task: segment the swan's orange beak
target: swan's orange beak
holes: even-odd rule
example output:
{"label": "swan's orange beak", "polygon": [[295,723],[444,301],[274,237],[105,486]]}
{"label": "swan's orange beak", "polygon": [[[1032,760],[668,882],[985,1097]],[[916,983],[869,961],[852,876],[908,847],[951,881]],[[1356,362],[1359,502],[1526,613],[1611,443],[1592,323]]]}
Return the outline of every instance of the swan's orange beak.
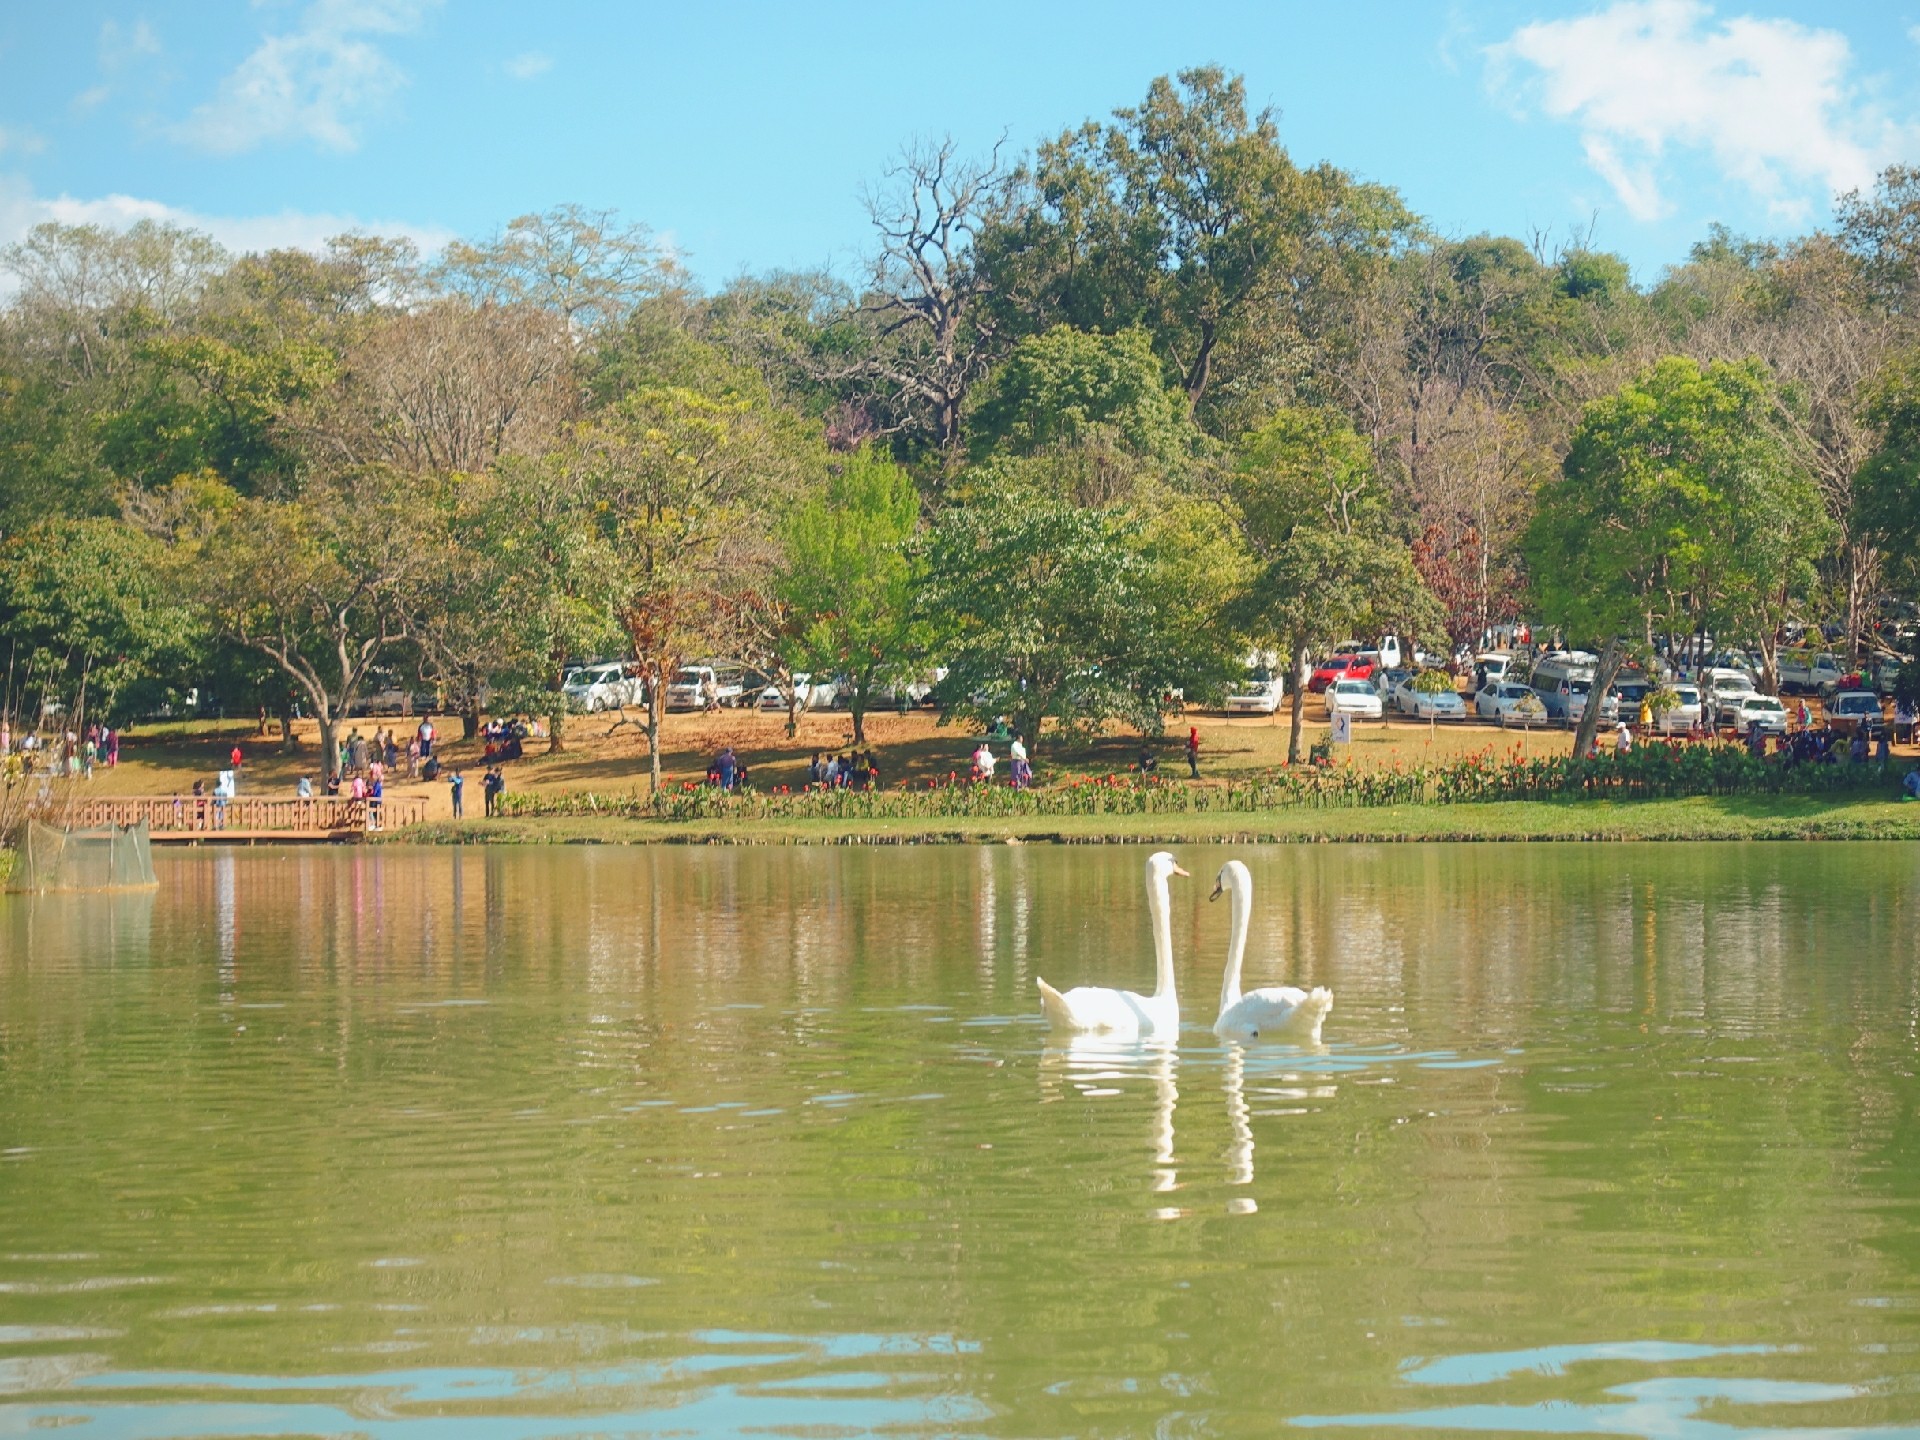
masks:
{"label": "swan's orange beak", "polygon": [[1189,872],[1182,868],[1177,863],[1172,866],[1172,874],[1188,878],[1192,878]]}

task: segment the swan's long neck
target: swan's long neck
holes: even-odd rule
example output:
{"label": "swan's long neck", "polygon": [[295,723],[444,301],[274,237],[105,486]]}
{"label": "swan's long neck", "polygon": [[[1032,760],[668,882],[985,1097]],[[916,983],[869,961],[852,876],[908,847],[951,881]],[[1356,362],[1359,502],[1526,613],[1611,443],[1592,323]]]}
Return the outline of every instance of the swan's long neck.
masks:
{"label": "swan's long neck", "polygon": [[1156,999],[1174,999],[1176,995],[1171,933],[1169,880],[1166,874],[1153,870],[1148,877],[1148,898],[1156,960]]}
{"label": "swan's long neck", "polygon": [[1234,870],[1229,876],[1229,894],[1231,909],[1230,942],[1221,995],[1220,1009],[1223,1013],[1242,998],[1241,975],[1250,924],[1251,900],[1250,883],[1243,873]]}

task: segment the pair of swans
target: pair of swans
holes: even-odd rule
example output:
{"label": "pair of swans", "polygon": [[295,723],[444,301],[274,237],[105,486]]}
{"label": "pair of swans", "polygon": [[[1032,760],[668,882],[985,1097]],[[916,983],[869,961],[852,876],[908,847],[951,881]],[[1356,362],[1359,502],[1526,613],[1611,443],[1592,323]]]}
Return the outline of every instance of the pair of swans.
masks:
{"label": "pair of swans", "polygon": [[[1191,878],[1169,852],[1157,851],[1146,861],[1146,887],[1156,962],[1156,987],[1152,996],[1103,987],[1079,986],[1063,993],[1038,979],[1044,1013],[1052,1028],[1079,1033],[1098,1033],[1120,1038],[1152,1037],[1169,1040],[1178,1035],[1179,1017],[1172,954],[1169,881],[1175,875]],[[1212,1029],[1223,1038],[1242,1040],[1285,1037],[1316,1045],[1334,997],[1327,988],[1268,987],[1241,993],[1240,980],[1251,915],[1253,881],[1244,863],[1230,859],[1221,869],[1210,900],[1228,893],[1231,903],[1230,939],[1219,1014]]]}

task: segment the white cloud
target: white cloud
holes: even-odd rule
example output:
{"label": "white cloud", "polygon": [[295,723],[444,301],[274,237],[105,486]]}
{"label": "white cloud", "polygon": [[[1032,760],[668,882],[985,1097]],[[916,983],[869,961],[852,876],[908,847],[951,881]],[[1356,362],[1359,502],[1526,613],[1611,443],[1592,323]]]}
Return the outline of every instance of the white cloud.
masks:
{"label": "white cloud", "polygon": [[73,108],[82,113],[97,108],[112,96],[123,83],[131,79],[137,82],[142,72],[150,72],[164,52],[154,28],[144,19],[127,26],[108,19],[101,26],[98,41],[98,63],[103,80],[74,96]]}
{"label": "white cloud", "polygon": [[440,0],[313,0],[291,32],[269,35],[223,80],[215,96],[170,130],[176,139],[217,154],[238,154],[270,142],[305,139],[334,152],[349,152],[359,147],[359,125],[382,110],[406,83],[406,75],[371,38],[412,33]]}
{"label": "white cloud", "polygon": [[0,154],[33,155],[41,153],[46,147],[45,138],[29,128],[0,126]]}
{"label": "white cloud", "polygon": [[1877,112],[1851,79],[1854,58],[1845,35],[1785,20],[1737,16],[1719,22],[1704,0],[1618,0],[1586,16],[1528,24],[1488,51],[1490,83],[1520,106],[1578,126],[1588,162],[1634,218],[1652,221],[1670,212],[1668,162],[1682,151],[1703,152],[1724,175],[1746,188],[1783,219],[1808,214],[1817,188],[1823,204],[1836,193],[1871,183],[1877,170],[1916,136]]}
{"label": "white cloud", "polygon": [[[211,216],[155,200],[119,194],[90,198],[37,196],[22,176],[0,174],[0,248],[19,241],[37,224],[92,225],[121,230],[141,220],[170,223],[205,232],[235,254],[278,249],[323,250],[326,240],[351,231],[413,240],[426,255],[437,251],[455,236],[443,227],[389,219],[365,219],[347,214],[285,210],[275,214],[247,216]],[[0,273],[0,296],[11,286],[11,278]]]}
{"label": "white cloud", "polygon": [[537,51],[527,51],[508,60],[504,67],[508,74],[518,80],[530,80],[550,71],[554,62],[550,55]]}

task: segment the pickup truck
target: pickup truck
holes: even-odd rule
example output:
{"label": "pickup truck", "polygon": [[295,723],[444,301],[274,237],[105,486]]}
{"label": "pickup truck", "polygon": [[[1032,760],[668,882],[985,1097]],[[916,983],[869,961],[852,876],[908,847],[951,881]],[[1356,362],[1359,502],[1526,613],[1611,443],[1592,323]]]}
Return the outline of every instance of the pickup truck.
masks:
{"label": "pickup truck", "polygon": [[665,691],[666,708],[670,710],[697,710],[706,708],[710,702],[730,708],[748,703],[744,667],[729,665],[693,664],[679,667]]}
{"label": "pickup truck", "polygon": [[1780,655],[1777,662],[1780,689],[1782,693],[1826,693],[1837,687],[1846,670],[1838,656],[1829,653],[1789,652]]}
{"label": "pickup truck", "polygon": [[1849,733],[1863,727],[1870,738],[1877,737],[1885,727],[1883,701],[1879,695],[1869,691],[1860,690],[1838,692],[1824,702],[1823,708],[1827,726],[1837,733]]}

